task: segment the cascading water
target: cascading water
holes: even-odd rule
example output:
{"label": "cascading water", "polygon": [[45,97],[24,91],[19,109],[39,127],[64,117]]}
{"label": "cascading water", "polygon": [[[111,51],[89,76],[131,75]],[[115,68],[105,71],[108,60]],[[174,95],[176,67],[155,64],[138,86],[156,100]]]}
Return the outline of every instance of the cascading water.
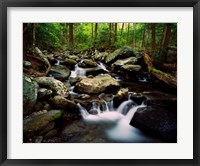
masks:
{"label": "cascading water", "polygon": [[100,62],[100,63],[97,65],[105,71],[109,72],[106,68],[104,64]]}
{"label": "cascading water", "polygon": [[116,142],[152,142],[152,138],[149,137],[145,135],[139,130],[136,128],[129,125],[129,124],[131,120],[138,108],[142,107],[146,107],[145,106],[144,104],[139,105],[135,105],[133,101],[129,99],[130,100],[124,101],[116,110],[110,103],[112,102],[106,102],[106,109],[102,107],[102,111],[99,104],[95,103],[92,104],[92,110],[96,110],[97,114],[95,115],[89,113],[91,110],[89,112],[79,104],[78,105],[79,108],[83,119],[86,123],[93,124],[98,124],[103,126],[107,125],[104,127],[104,131],[107,138],[109,140]]}
{"label": "cascading water", "polygon": [[72,72],[71,70],[71,74],[70,77],[74,77],[72,78],[79,76],[85,76],[86,75],[86,71],[82,68],[79,67],[77,63],[75,66],[75,68]]}

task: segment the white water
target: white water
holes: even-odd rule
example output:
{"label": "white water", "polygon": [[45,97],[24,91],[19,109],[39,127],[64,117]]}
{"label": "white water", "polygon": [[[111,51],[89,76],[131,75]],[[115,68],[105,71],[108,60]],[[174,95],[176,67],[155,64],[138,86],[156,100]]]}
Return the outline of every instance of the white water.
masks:
{"label": "white water", "polygon": [[[132,118],[139,107],[145,107],[144,103],[138,106],[134,106],[134,102],[130,100],[127,101],[124,101],[117,109],[111,108],[107,102],[106,105],[106,109],[104,109],[104,111],[101,110],[99,105],[97,103],[93,104],[91,109],[95,109],[99,113],[95,115],[93,115],[88,113],[88,111],[79,104],[78,105],[83,119],[86,123],[93,124],[98,124],[103,126],[106,124],[108,124],[104,130],[106,136],[109,140],[117,142],[152,142],[151,138],[150,138],[145,135],[139,130],[137,128],[133,127],[129,124]],[[122,114],[126,112],[128,112],[126,114]]]}
{"label": "white water", "polygon": [[109,72],[106,68],[104,64],[100,62],[98,65],[99,67],[108,72]]}
{"label": "white water", "polygon": [[75,69],[72,71],[71,72],[70,78],[71,77],[84,76],[86,76],[86,71],[82,68],[81,68],[77,65],[79,64],[75,65]]}

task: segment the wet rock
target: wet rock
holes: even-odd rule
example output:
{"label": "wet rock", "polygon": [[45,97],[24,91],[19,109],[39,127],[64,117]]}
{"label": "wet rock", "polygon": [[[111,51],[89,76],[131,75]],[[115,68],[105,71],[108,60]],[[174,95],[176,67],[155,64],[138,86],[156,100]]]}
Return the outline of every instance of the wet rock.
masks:
{"label": "wet rock", "polygon": [[97,67],[97,63],[93,61],[88,59],[86,59],[82,60],[79,64],[78,62],[78,66],[84,68]]}
{"label": "wet rock", "polygon": [[87,76],[90,75],[97,76],[95,75],[102,74],[106,73],[108,72],[99,67],[94,67],[96,68],[89,68],[85,69],[86,74]]}
{"label": "wet rock", "polygon": [[79,77],[70,78],[70,84],[73,85],[74,85],[79,82],[84,78],[86,77],[81,76],[77,76]]}
{"label": "wet rock", "polygon": [[93,59],[97,60],[104,61],[105,59],[109,54],[106,52],[99,52],[101,53],[96,53],[93,57]]}
{"label": "wet rock", "polygon": [[50,101],[55,108],[63,109],[69,112],[75,113],[79,111],[78,106],[73,102],[72,101],[65,98],[61,96],[54,96],[54,97],[50,99]]}
{"label": "wet rock", "polygon": [[119,88],[120,86],[120,85],[114,78],[107,74],[102,75],[98,76],[97,76],[93,78],[86,78],[82,79],[79,83],[76,84],[76,88],[81,92],[91,94],[96,94],[111,90],[115,90]]}
{"label": "wet rock", "polygon": [[123,88],[119,90],[115,96],[113,100],[114,102],[114,106],[117,107],[124,101],[128,100],[128,88]]}
{"label": "wet rock", "polygon": [[76,60],[71,59],[67,58],[64,60],[65,65],[68,66],[75,66],[77,64]]}
{"label": "wet rock", "polygon": [[43,129],[42,130],[39,134],[39,135],[43,135],[51,130],[55,128],[56,125],[54,121],[53,121],[49,123],[48,123],[46,127]]}
{"label": "wet rock", "polygon": [[137,73],[138,72],[141,70],[141,66],[139,65],[123,65],[121,68],[125,71]]}
{"label": "wet rock", "polygon": [[33,81],[29,76],[24,75],[23,78],[23,114],[26,115],[31,113],[35,110],[33,110],[35,103],[36,105],[37,98],[38,86],[37,82]]}
{"label": "wet rock", "polygon": [[160,107],[168,108],[168,110],[172,111],[177,112],[177,97],[174,95],[161,92],[155,91],[145,91],[147,92],[143,92],[142,95],[146,98],[145,103],[146,105],[151,106],[162,106]]}
{"label": "wet rock", "polygon": [[41,110],[43,105],[42,104],[41,102],[37,101],[35,105],[34,106],[34,111],[36,111],[36,112]]}
{"label": "wet rock", "polygon": [[121,66],[129,64],[129,65],[133,65],[137,62],[137,58],[135,57],[131,57],[124,59],[120,59],[116,61],[116,62],[111,65],[112,68],[120,68]]}
{"label": "wet rock", "polygon": [[71,71],[66,67],[61,65],[54,65],[56,66],[52,66],[50,71],[49,74],[51,74],[54,78],[62,81],[63,80],[67,79],[70,75]]}
{"label": "wet rock", "polygon": [[29,136],[34,135],[39,132],[43,129],[51,122],[61,117],[62,115],[62,111],[60,110],[52,110],[48,112],[40,115],[35,115],[31,116],[28,118],[23,120],[23,132],[25,137]]}
{"label": "wet rock", "polygon": [[113,100],[114,96],[115,95],[109,94],[101,93],[98,97],[103,100],[107,102],[109,102]]}
{"label": "wet rock", "polygon": [[23,67],[27,68],[31,67],[32,63],[31,65],[31,62],[27,61],[23,61]]}
{"label": "wet rock", "polygon": [[59,132],[55,129],[54,129],[50,131],[46,134],[45,134],[44,138],[45,140],[55,137],[58,133]]}
{"label": "wet rock", "polygon": [[52,109],[52,108],[49,103],[45,103],[43,107],[43,109],[48,111]]}
{"label": "wet rock", "polygon": [[72,55],[68,56],[69,58],[70,59],[77,61],[79,60],[79,57],[75,55]]}
{"label": "wet rock", "polygon": [[141,94],[143,93],[139,93],[131,92],[130,94],[129,92],[130,98],[131,99],[136,103],[139,105],[141,105],[143,101],[144,102],[146,99],[146,97]]}
{"label": "wet rock", "polygon": [[106,63],[112,63],[118,59],[122,59],[130,57],[135,56],[135,54],[131,48],[127,46],[125,46],[123,47],[119,49],[118,49],[112,53],[107,56],[105,60]]}
{"label": "wet rock", "polygon": [[36,80],[38,83],[40,87],[44,87],[45,88],[50,89],[55,93],[59,95],[67,97],[68,95],[69,97],[69,93],[67,87],[60,81],[50,77],[37,77]]}
{"label": "wet rock", "polygon": [[40,136],[36,137],[36,138],[34,142],[35,143],[41,143],[43,139],[43,136]]}
{"label": "wet rock", "polygon": [[160,138],[164,139],[169,142],[177,142],[177,115],[166,109],[161,107],[155,106],[148,106],[144,108],[139,108],[136,112],[131,121],[130,124],[131,125],[138,128],[139,129],[144,132],[155,136],[159,136]]}
{"label": "wet rock", "polygon": [[38,100],[48,100],[53,92],[52,90],[44,88],[39,88],[38,93]]}

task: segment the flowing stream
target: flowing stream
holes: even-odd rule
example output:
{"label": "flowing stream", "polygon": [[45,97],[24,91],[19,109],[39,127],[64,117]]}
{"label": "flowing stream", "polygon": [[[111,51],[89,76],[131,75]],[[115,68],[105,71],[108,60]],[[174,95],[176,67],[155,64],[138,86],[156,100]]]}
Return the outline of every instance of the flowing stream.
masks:
{"label": "flowing stream", "polygon": [[[103,127],[103,131],[108,140],[116,142],[137,142],[135,143],[144,142],[154,142],[154,139],[146,135],[136,128],[131,126],[129,124],[131,120],[138,108],[146,106],[142,103],[141,105],[136,105],[133,101],[129,99],[129,100],[123,102],[118,108],[114,108],[112,103],[110,102],[105,102],[105,106],[101,108],[100,104],[93,102],[92,107],[89,111],[87,110],[79,104],[78,105],[81,115],[84,121],[88,124],[93,124],[100,125]],[[90,114],[91,110],[96,111],[96,114]]]}

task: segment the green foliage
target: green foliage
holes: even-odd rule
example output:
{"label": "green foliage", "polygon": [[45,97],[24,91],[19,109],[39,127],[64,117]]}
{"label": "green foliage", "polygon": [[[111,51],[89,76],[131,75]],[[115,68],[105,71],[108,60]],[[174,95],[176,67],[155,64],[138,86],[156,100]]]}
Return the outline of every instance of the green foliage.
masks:
{"label": "green foliage", "polygon": [[[151,51],[152,34],[151,23],[117,23],[117,37],[115,34],[115,23],[98,23],[97,35],[96,36],[96,42],[95,39],[95,23],[73,23],[73,33],[74,47],[74,51],[82,51],[87,50],[93,48],[94,50],[94,42],[95,44],[95,49],[100,50],[114,50],[122,47],[125,45],[132,47],[135,50],[142,50]],[[60,49],[65,50],[69,50],[69,23],[36,23],[34,24],[30,24],[28,31],[29,31],[29,42],[33,43],[33,37],[34,25],[35,27],[35,41],[36,45],[42,50],[48,50],[49,52],[54,51]],[[166,23],[156,23],[155,41],[156,49],[152,56],[156,59],[160,59],[161,61],[165,54],[165,52],[161,48],[161,44],[163,39],[163,35],[166,27]],[[177,23],[170,23],[171,31],[169,45],[176,47],[177,43]],[[123,32],[122,29],[122,25],[124,24]],[[115,37],[118,39],[115,42]],[[129,33],[128,30],[128,24],[129,26]],[[111,26],[111,31],[109,30]]]}

